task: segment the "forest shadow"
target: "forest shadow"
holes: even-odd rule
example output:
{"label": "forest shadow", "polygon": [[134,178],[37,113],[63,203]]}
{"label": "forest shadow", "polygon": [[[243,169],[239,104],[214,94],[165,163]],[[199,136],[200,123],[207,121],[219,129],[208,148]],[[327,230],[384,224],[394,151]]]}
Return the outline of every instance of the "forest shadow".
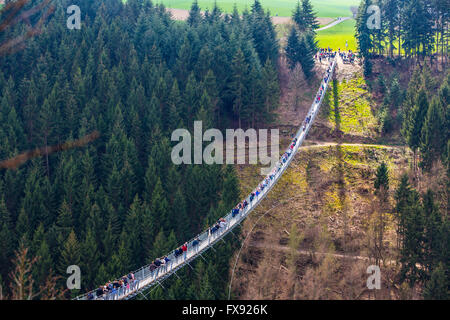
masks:
{"label": "forest shadow", "polygon": [[335,120],[335,131],[334,133],[336,137],[336,154],[337,164],[336,168],[337,170],[337,174],[336,181],[338,185],[338,197],[342,210],[342,216],[344,223],[344,227],[342,248],[345,253],[346,243],[346,239],[348,220],[347,214],[346,199],[345,181],[344,172],[344,163],[342,146],[343,140],[343,135],[341,129],[341,118],[339,106],[339,91],[338,89],[339,83],[336,77],[333,76],[332,84],[333,96],[333,104]]}

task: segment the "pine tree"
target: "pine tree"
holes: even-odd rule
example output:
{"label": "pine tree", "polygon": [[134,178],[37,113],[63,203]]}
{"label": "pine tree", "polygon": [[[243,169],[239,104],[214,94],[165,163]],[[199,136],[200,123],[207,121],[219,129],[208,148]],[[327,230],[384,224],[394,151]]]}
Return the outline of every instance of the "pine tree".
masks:
{"label": "pine tree", "polygon": [[441,262],[436,269],[432,272],[430,280],[426,282],[424,291],[423,293],[424,299],[429,300],[448,300],[450,296],[448,288],[449,284],[448,276],[446,275],[446,271],[443,264]]}
{"label": "pine tree", "polygon": [[298,45],[300,62],[301,66],[306,78],[309,79],[312,77],[315,63],[313,57],[312,53],[311,55],[311,50],[308,45],[304,37],[302,37]]}
{"label": "pine tree", "polygon": [[423,155],[422,168],[429,170],[434,162],[440,158],[444,151],[446,138],[443,133],[446,131],[444,110],[436,97],[432,99],[432,100],[427,112],[421,133],[421,154]]}
{"label": "pine tree", "polygon": [[107,271],[104,263],[102,263],[99,268],[95,278],[95,283],[100,285],[103,286],[106,282],[110,280],[110,277]]}
{"label": "pine tree", "polygon": [[[403,16],[403,47],[408,55],[412,55],[417,57],[421,56],[423,57],[430,53],[433,47],[435,38],[433,35],[433,23],[431,14],[428,5],[422,0],[412,0],[407,2],[404,15]],[[416,22],[420,20],[420,24]]]}
{"label": "pine tree", "polygon": [[382,162],[378,168],[377,167],[376,178],[374,185],[375,189],[380,190],[382,189],[387,191],[389,188],[389,182],[388,169],[385,162]]}
{"label": "pine tree", "polygon": [[66,201],[64,200],[61,205],[56,223],[56,229],[58,233],[58,242],[59,242],[61,246],[67,239],[70,233],[73,228],[73,221],[72,212]]}
{"label": "pine tree", "polygon": [[[423,88],[419,90],[419,91],[416,97],[415,103],[409,115],[409,119],[407,119],[407,126],[406,139],[410,148],[414,151],[414,161],[415,163],[417,149],[419,148],[420,144],[421,134],[424,121],[426,115],[428,111],[428,102],[426,94]],[[414,163],[414,169],[416,166]]]}
{"label": "pine tree", "polygon": [[367,12],[368,8],[371,4],[371,1],[367,0],[363,0],[360,4],[358,14],[356,20],[356,36],[358,44],[358,48],[360,53],[364,59],[368,59],[370,50],[373,46],[372,39],[372,35],[371,30],[367,27],[367,23],[369,16]]}
{"label": "pine tree", "polygon": [[18,241],[26,247],[29,247],[29,242],[31,238],[31,234],[32,230],[30,227],[29,218],[23,207],[22,207],[19,214],[16,222],[15,231]]}
{"label": "pine tree", "polygon": [[194,1],[191,6],[191,8],[189,12],[189,16],[187,20],[187,23],[191,26],[197,26],[201,23],[202,19],[202,18],[199,6],[198,7],[198,2],[199,1],[195,0]]}
{"label": "pine tree", "polygon": [[420,257],[422,256],[423,248],[424,217],[423,208],[420,202],[419,194],[413,189],[408,196],[407,205],[403,214],[404,218],[403,236],[400,260],[401,264],[400,277],[401,281],[408,280],[411,287],[418,281],[423,280],[423,271],[416,265],[421,262]]}
{"label": "pine tree", "polygon": [[429,189],[423,198],[424,215],[425,217],[424,230],[424,252],[422,256],[423,264],[427,273],[425,276],[428,280],[433,270],[436,267],[440,259],[442,248],[441,249],[443,237],[440,232],[442,223],[441,215],[437,206],[434,200],[434,193]]}
{"label": "pine tree", "polygon": [[225,178],[223,183],[222,200],[226,209],[227,210],[231,210],[236,204],[239,200],[240,191],[238,178],[237,178],[235,170],[232,166],[227,166],[224,174]]}
{"label": "pine tree", "polygon": [[181,239],[186,239],[189,235],[189,220],[186,205],[186,201],[182,191],[182,188],[179,186],[175,194],[172,205],[171,204],[172,211],[171,215],[174,222],[173,223],[175,234]]}
{"label": "pine tree", "polygon": [[96,239],[92,230],[88,229],[85,240],[81,245],[81,252],[82,252],[80,264],[80,268],[83,275],[83,283],[86,289],[94,289],[96,284],[95,282],[96,275],[100,265],[99,254]]}
{"label": "pine tree", "polygon": [[13,257],[14,253],[15,240],[15,236],[14,232],[12,228],[12,224],[9,213],[6,207],[6,204],[3,197],[0,200],[0,276],[6,278],[9,272],[11,265],[11,261]]}
{"label": "pine tree", "polygon": [[163,229],[160,229],[154,241],[153,247],[151,253],[151,254],[147,262],[147,263],[151,263],[155,258],[158,258],[165,254],[169,252],[169,250],[167,247],[167,240],[165,236],[164,231]]}
{"label": "pine tree", "polygon": [[64,279],[67,274],[66,271],[69,266],[74,265],[80,266],[81,256],[80,246],[74,231],[72,230],[69,235],[62,248],[61,247],[61,252],[58,265],[58,272]]}
{"label": "pine tree", "polygon": [[231,68],[231,81],[229,85],[229,89],[232,101],[232,109],[234,114],[238,119],[239,124],[239,128],[241,128],[241,119],[242,113],[245,107],[246,88],[245,83],[246,78],[248,71],[248,66],[245,60],[244,54],[239,47],[234,57],[233,62]]}
{"label": "pine tree", "polygon": [[107,266],[108,273],[114,278],[119,277],[130,270],[130,263],[129,256],[130,252],[127,246],[125,241],[121,241],[118,250],[114,252],[110,261]]}
{"label": "pine tree", "polygon": [[319,28],[319,25],[316,18],[316,14],[313,12],[313,8],[311,3],[310,0],[302,0],[302,12],[304,24],[306,28],[314,32],[315,30]]}
{"label": "pine tree", "polygon": [[211,300],[215,299],[214,293],[212,289],[208,275],[207,273],[202,279],[199,292],[198,295],[198,299],[201,300]]}
{"label": "pine tree", "polygon": [[179,89],[177,80],[174,81],[169,97],[168,102],[168,113],[163,115],[163,127],[167,132],[171,132],[176,129],[179,124],[181,119],[179,118],[178,111],[181,105],[181,97]]}
{"label": "pine tree", "polygon": [[263,86],[264,94],[264,114],[268,117],[270,116],[273,110],[277,109],[279,102],[280,92],[280,88],[278,80],[278,75],[276,70],[269,59],[266,62],[262,71],[262,81],[265,85]]}
{"label": "pine tree", "polygon": [[[50,137],[54,129],[54,116],[56,113],[55,108],[56,108],[55,104],[50,102],[46,99],[40,111],[38,120],[39,122],[39,126],[41,129],[39,133],[40,140],[46,151],[50,144],[51,144]],[[46,172],[47,176],[50,176],[50,165],[48,153],[47,152],[45,157],[46,167]]]}
{"label": "pine tree", "polygon": [[295,8],[293,12],[292,13],[292,19],[300,30],[304,30],[306,28],[306,24],[303,15],[302,8],[300,4],[300,1],[298,0]]}
{"label": "pine tree", "polygon": [[400,11],[400,5],[399,0],[385,0],[383,8],[383,15],[386,20],[387,36],[389,43],[389,55],[391,58],[393,57],[394,49],[396,49],[394,42],[397,38],[397,33],[398,33],[397,29],[399,25]]}
{"label": "pine tree", "polygon": [[161,180],[158,178],[156,185],[152,194],[151,207],[151,212],[155,217],[156,227],[155,231],[161,228],[161,227],[167,230],[170,228],[171,222],[171,217],[169,217],[169,212],[168,202],[164,190],[163,191]]}
{"label": "pine tree", "polygon": [[295,27],[292,27],[289,35],[286,50],[286,55],[288,62],[289,67],[292,71],[295,68],[296,64],[300,62],[299,41],[299,39],[297,31]]}
{"label": "pine tree", "polygon": [[[40,286],[45,283],[46,280],[54,275],[53,272],[56,270],[53,270],[54,263],[50,253],[50,249],[45,239],[40,243],[39,249],[35,255],[38,259],[36,263],[33,267],[33,279],[35,280],[36,286]],[[36,290],[38,289],[40,288],[36,288]]]}

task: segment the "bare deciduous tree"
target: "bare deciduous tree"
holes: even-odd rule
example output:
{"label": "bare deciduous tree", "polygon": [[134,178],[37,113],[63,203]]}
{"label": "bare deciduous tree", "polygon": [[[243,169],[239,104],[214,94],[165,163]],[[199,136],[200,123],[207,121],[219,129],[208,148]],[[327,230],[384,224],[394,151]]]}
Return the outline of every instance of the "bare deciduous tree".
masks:
{"label": "bare deciduous tree", "polygon": [[10,274],[10,280],[11,278],[10,286],[11,292],[10,296],[2,295],[3,290],[0,284],[0,300],[6,299],[15,300],[31,300],[35,299],[48,300],[63,299],[66,290],[56,288],[59,277],[52,275],[52,270],[48,270],[48,276],[44,284],[40,284],[37,292],[35,291],[34,280],[32,274],[33,265],[38,261],[40,257],[34,257],[30,259],[28,256],[28,249],[22,243],[19,248],[15,253],[15,259],[12,261],[15,266],[14,270]]}
{"label": "bare deciduous tree", "polygon": [[[18,0],[16,1],[7,1],[4,7],[0,11],[0,33],[11,31],[13,27],[20,23],[24,24],[25,32],[21,35],[10,38],[6,37],[6,41],[0,42],[0,56],[14,53],[26,47],[26,40],[40,34],[44,23],[50,15],[54,12],[55,8],[54,6],[50,4],[51,0],[45,0],[33,6],[27,7],[31,0]],[[30,20],[37,15],[41,15],[39,19],[33,26]]]}

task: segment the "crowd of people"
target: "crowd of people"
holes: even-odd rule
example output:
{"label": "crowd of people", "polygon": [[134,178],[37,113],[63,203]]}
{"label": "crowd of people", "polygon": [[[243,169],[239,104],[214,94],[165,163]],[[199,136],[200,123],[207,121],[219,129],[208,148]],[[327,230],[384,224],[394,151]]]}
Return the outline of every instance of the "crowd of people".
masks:
{"label": "crowd of people", "polygon": [[349,63],[353,64],[355,60],[355,54],[350,50],[347,52],[340,52],[340,49],[339,51],[339,55],[345,64]]}
{"label": "crowd of people", "polygon": [[[288,149],[282,156],[270,173],[251,193],[248,198],[242,201],[231,210],[231,217],[234,218],[243,212],[272,182],[278,173],[286,163],[291,156],[298,141],[296,136],[291,142]],[[137,286],[139,282],[135,277],[133,273],[129,273],[127,276],[123,276],[121,279],[106,283],[93,292],[88,293],[87,300],[100,299],[113,299],[117,295],[122,295]],[[151,277],[157,277],[160,271],[165,272],[172,263],[171,254],[153,260],[151,264],[147,267]],[[201,240],[198,236],[189,244],[186,242],[181,246],[174,250],[173,257],[176,264],[182,255],[185,260],[187,257],[188,246],[197,252]],[[223,231],[227,229],[228,223],[225,218],[219,218],[217,222],[208,229],[208,239],[219,231]],[[332,70],[333,60],[327,69],[320,88],[315,99],[315,104],[319,103],[329,79]],[[314,107],[305,119],[302,125],[304,131],[314,115],[318,107]]]}
{"label": "crowd of people", "polygon": [[316,53],[315,58],[317,61],[318,59],[321,64],[322,62],[322,60],[326,60],[327,59],[329,61],[333,59],[336,55],[336,51],[335,53],[330,47],[326,48],[320,48],[318,53]]}
{"label": "crowd of people", "polygon": [[99,287],[95,292],[95,297],[93,292],[89,292],[87,296],[87,300],[101,299],[110,300],[108,299],[113,298],[117,295],[122,295],[129,291],[134,289],[137,286],[138,282],[133,273],[130,272],[129,274],[119,279],[112,282],[110,281],[104,285]]}
{"label": "crowd of people", "polygon": [[338,47],[338,51],[333,51],[333,49],[329,47],[327,48],[320,48],[318,52],[316,53],[315,58],[317,60],[322,64],[322,60],[332,61],[338,54],[341,59],[342,59],[343,63],[349,63],[353,64],[355,60],[356,56],[354,52],[351,50],[347,51],[349,52],[343,51],[339,48]]}

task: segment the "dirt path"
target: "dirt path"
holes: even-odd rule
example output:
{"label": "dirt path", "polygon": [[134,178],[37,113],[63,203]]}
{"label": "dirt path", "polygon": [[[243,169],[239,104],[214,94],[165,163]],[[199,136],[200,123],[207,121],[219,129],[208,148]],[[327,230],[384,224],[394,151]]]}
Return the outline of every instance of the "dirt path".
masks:
{"label": "dirt path", "polygon": [[[320,252],[312,250],[298,249],[297,252],[302,255],[310,255],[312,254],[322,256],[332,256],[336,258],[346,258],[356,260],[363,260],[365,261],[369,260],[369,257],[347,254],[342,254],[332,253]],[[248,244],[248,246],[263,249],[269,249],[277,251],[283,251],[285,252],[291,250],[288,246],[279,245],[262,243],[257,242],[253,241]]]}
{"label": "dirt path", "polygon": [[337,20],[323,27],[316,30],[316,31],[320,31],[328,29],[349,19],[351,19],[351,17],[343,17],[345,18],[340,18]]}
{"label": "dirt path", "polygon": [[[321,256],[332,256],[336,258],[345,259],[359,260],[364,261],[369,261],[370,257],[357,255],[347,254],[333,253],[321,252],[312,250],[298,249],[297,252],[302,255],[312,255],[310,254]],[[263,249],[269,249],[277,251],[281,251],[285,252],[291,250],[289,247],[281,245],[269,244],[264,243],[264,244],[257,242],[253,241],[248,244],[248,246]],[[394,260],[388,260],[383,263],[388,264],[394,264],[397,262]]]}
{"label": "dirt path", "polygon": [[[368,147],[379,148],[390,149],[403,148],[406,146],[396,145],[389,145],[375,144],[355,143],[341,143],[338,145],[343,146],[347,146],[364,147]],[[335,142],[312,142],[316,144],[299,147],[301,148],[299,149],[308,149],[325,147],[330,146],[335,146],[339,144]]]}

